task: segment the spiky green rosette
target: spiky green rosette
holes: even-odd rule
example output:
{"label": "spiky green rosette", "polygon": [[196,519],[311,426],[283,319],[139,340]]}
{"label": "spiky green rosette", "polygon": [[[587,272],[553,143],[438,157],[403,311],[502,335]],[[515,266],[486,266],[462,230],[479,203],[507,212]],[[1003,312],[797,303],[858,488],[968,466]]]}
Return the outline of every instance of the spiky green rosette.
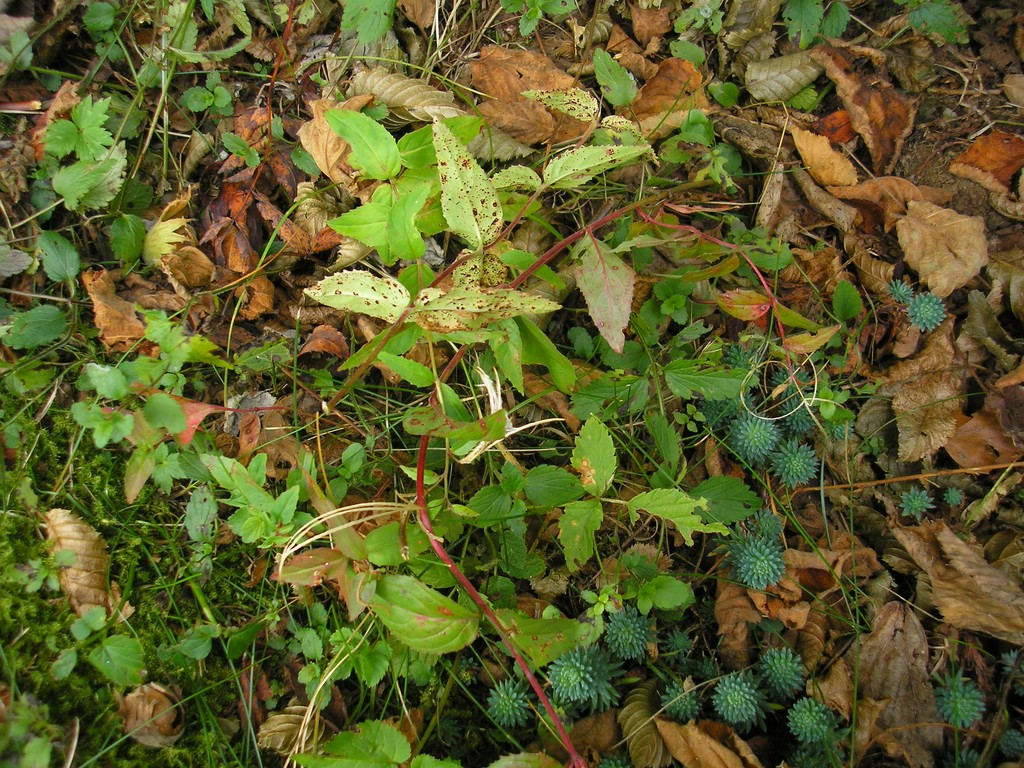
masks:
{"label": "spiky green rosette", "polygon": [[775,699],[781,701],[789,699],[803,688],[804,678],[802,663],[799,657],[788,647],[767,649],[761,655],[759,663],[762,677],[768,689],[769,694]]}
{"label": "spiky green rosette", "polygon": [[679,629],[674,629],[669,632],[665,641],[665,649],[663,655],[670,655],[674,657],[684,657],[688,655],[693,647],[693,639],[687,631]]}
{"label": "spiky green rosette", "polygon": [[723,429],[732,422],[739,413],[740,409],[738,401],[734,399],[703,399],[698,407],[708,429]]}
{"label": "spiky green rosette", "polygon": [[1001,754],[1009,760],[1018,760],[1024,756],[1024,732],[1016,729],[1009,729],[1003,733],[998,742],[998,748]]}
{"label": "spiky green rosette", "polygon": [[700,703],[695,691],[686,692],[680,682],[672,681],[668,685],[661,699],[661,704],[664,709],[664,714],[671,719],[681,723],[686,723],[697,718],[700,711]]}
{"label": "spiky green rosette", "polygon": [[759,356],[756,352],[736,343],[727,346],[724,350],[722,356],[722,362],[727,366],[734,368],[748,370],[754,366],[759,360]]}
{"label": "spiky green rosette", "polygon": [[822,703],[808,697],[803,697],[794,703],[788,712],[788,722],[789,728],[794,737],[802,744],[818,744],[828,741],[836,729],[836,719],[834,713]]}
{"label": "spiky green rosette", "polygon": [[762,721],[766,703],[764,694],[758,686],[750,670],[728,674],[718,682],[712,697],[712,703],[717,714],[728,724],[739,730],[746,730]]}
{"label": "spiky green rosette", "polygon": [[964,493],[961,489],[951,487],[946,489],[943,494],[943,499],[947,505],[954,507],[958,506],[964,502]]}
{"label": "spiky green rosette", "polygon": [[782,483],[790,489],[808,483],[816,474],[818,467],[818,460],[812,448],[793,439],[785,440],[769,457],[769,464],[772,474]]}
{"label": "spiky green rosette", "polygon": [[612,681],[614,676],[620,671],[618,664],[612,662],[606,651],[596,646],[586,648],[578,647],[555,660],[548,667],[548,678],[551,684],[552,697],[558,704],[568,708],[587,708],[592,712],[603,712],[617,703],[618,693]]}
{"label": "spiky green rosette", "polygon": [[899,505],[901,510],[904,515],[911,516],[920,521],[924,513],[934,508],[934,504],[928,492],[922,489],[914,488],[901,495]]}
{"label": "spiky green rosette", "polygon": [[887,287],[891,298],[898,303],[905,304],[909,302],[913,297],[913,289],[907,284],[901,280],[892,280]]}
{"label": "spiky green rosette", "polygon": [[497,725],[503,728],[515,728],[524,725],[528,720],[530,712],[524,687],[519,681],[510,678],[497,683],[490,693],[488,699],[488,715]]}
{"label": "spiky green rosette", "polygon": [[773,513],[770,509],[763,508],[752,515],[746,522],[747,527],[752,533],[765,539],[776,540],[780,538],[783,532],[784,526],[784,521],[778,516]]}
{"label": "spiky green rosette", "polygon": [[645,655],[647,643],[653,636],[648,619],[640,615],[639,611],[632,605],[627,605],[621,610],[608,616],[606,620],[604,638],[607,646],[613,657],[625,661],[634,661],[642,659]]}
{"label": "spiky green rosette", "polygon": [[750,412],[743,412],[733,423],[728,440],[730,446],[744,462],[756,466],[761,466],[769,454],[774,450],[780,439],[780,430],[773,422]]}
{"label": "spiky green rosette", "polygon": [[604,757],[598,765],[598,768],[634,768],[633,764],[629,758],[621,754],[619,755],[613,755]]}
{"label": "spiky green rosette", "polygon": [[787,436],[795,438],[804,437],[814,431],[817,425],[814,417],[806,404],[802,402],[786,408],[786,414],[782,420],[782,429]]}
{"label": "spiky green rosette", "polygon": [[966,728],[981,718],[985,710],[984,698],[980,689],[972,682],[963,677],[958,668],[952,668],[946,675],[936,690],[936,705],[940,714],[946,722],[958,728]]}
{"label": "spiky green rosette", "polygon": [[769,586],[777,584],[785,571],[785,565],[782,556],[783,549],[779,541],[756,535],[737,534],[728,547],[729,557],[735,577],[747,587],[758,590],[764,590]]}
{"label": "spiky green rosette", "polygon": [[947,316],[946,310],[941,298],[930,292],[914,295],[906,304],[906,311],[911,323],[924,332],[930,332],[939,326]]}

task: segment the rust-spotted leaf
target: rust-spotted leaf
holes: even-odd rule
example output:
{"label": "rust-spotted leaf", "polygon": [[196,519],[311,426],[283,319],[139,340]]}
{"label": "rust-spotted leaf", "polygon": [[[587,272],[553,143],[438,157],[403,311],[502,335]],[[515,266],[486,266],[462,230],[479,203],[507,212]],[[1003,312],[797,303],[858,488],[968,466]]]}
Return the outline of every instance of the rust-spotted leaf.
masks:
{"label": "rust-spotted leaf", "polygon": [[410,302],[409,292],[399,281],[389,276],[378,276],[363,270],[349,270],[326,277],[313,287],[305,290],[306,295],[316,301],[329,307],[363,314],[393,323],[399,318]]}
{"label": "rust-spotted leaf", "polygon": [[635,274],[631,266],[626,263],[604,243],[588,233],[573,250],[572,254],[576,261],[573,274],[586,302],[593,321],[601,335],[614,351],[622,353],[625,342],[624,330],[629,320],[634,290]]}
{"label": "rust-spotted leaf", "polygon": [[479,621],[477,613],[455,602],[410,576],[389,574],[383,576],[377,581],[375,594],[370,603],[371,609],[390,631],[405,644],[415,651],[437,654],[457,651],[467,646],[476,638]]}
{"label": "rust-spotted leaf", "polygon": [[436,119],[433,125],[433,142],[438,162],[438,173],[442,184],[441,204],[444,217],[453,233],[463,240],[475,251],[497,239],[503,229],[502,209],[496,190],[480,166],[447,125]]}
{"label": "rust-spotted leaf", "polygon": [[544,182],[547,187],[558,189],[573,189],[606,171],[632,163],[651,154],[651,149],[647,144],[638,145],[581,146],[570,149],[553,158],[544,169]]}

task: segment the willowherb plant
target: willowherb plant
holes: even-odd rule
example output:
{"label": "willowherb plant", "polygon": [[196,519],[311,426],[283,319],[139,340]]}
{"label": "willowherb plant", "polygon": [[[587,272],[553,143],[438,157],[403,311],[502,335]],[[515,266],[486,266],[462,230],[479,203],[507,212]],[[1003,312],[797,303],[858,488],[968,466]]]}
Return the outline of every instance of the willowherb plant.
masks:
{"label": "willowherb plant", "polygon": [[906,311],[911,323],[924,332],[930,332],[939,326],[947,316],[946,310],[941,298],[930,292],[914,295],[906,304]]}
{"label": "willowherb plant", "polygon": [[903,514],[914,518],[920,522],[924,513],[934,508],[934,504],[929,493],[922,489],[914,488],[901,495],[899,505]]}
{"label": "willowherb plant", "polygon": [[898,303],[902,304],[906,304],[913,298],[914,294],[913,290],[908,284],[901,280],[894,279],[887,286],[891,298]]}
{"label": "willowherb plant", "polygon": [[1010,760],[1020,760],[1024,755],[1024,732],[1018,729],[1007,729],[1001,736],[998,743],[999,752],[1005,757]]}
{"label": "willowherb plant", "polygon": [[818,467],[818,460],[813,449],[809,446],[801,443],[794,439],[790,439],[785,441],[769,455],[768,461],[771,472],[781,483],[789,488],[793,488],[808,483],[816,474]]}
{"label": "willowherb plant", "polygon": [[700,712],[700,702],[695,691],[686,691],[681,683],[672,680],[668,685],[661,699],[661,704],[667,717],[678,722],[685,723],[696,719]]}

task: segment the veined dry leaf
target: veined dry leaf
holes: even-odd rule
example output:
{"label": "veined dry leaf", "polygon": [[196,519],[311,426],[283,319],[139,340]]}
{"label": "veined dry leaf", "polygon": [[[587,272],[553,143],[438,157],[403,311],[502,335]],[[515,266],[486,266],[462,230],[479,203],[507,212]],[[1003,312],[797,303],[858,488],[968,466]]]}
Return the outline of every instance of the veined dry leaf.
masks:
{"label": "veined dry leaf", "polygon": [[654,714],[659,707],[657,692],[658,681],[653,678],[637,685],[626,697],[624,704],[618,713],[618,721],[625,739],[633,764],[637,768],[660,768],[669,764],[672,759],[654,721]]}
{"label": "veined dry leaf", "polygon": [[983,408],[958,427],[952,437],[946,442],[944,449],[960,467],[980,467],[1016,459],[1020,453],[1006,434],[999,421],[998,415],[990,402],[993,396],[989,395]]}
{"label": "veined dry leaf", "polygon": [[760,101],[770,102],[785,101],[813,82],[823,71],[823,67],[810,56],[808,50],[760,61],[752,61],[747,65],[745,73],[746,87],[751,96]]}
{"label": "veined dry leaf", "polygon": [[204,288],[211,284],[216,267],[206,254],[194,246],[184,246],[161,257],[159,264],[160,269],[164,272],[178,296],[187,297],[191,296],[193,290]]}
{"label": "veined dry leaf", "polygon": [[897,234],[907,262],[936,295],[944,297],[971,281],[988,262],[988,252],[984,221],[979,217],[964,216],[953,210],[940,207],[928,202],[911,200],[908,204],[906,217],[896,223]]}
{"label": "veined dry leaf", "polygon": [[883,296],[888,295],[888,284],[893,279],[894,271],[894,266],[876,257],[867,244],[867,238],[855,234],[847,233],[844,238],[844,249],[854,265],[861,283],[864,287],[877,296]]}
{"label": "veined dry leaf", "polygon": [[180,698],[180,690],[173,686],[167,687],[154,683],[148,683],[138,687],[124,697],[117,696],[119,705],[118,714],[122,719],[125,733],[140,744],[155,748],[165,748],[175,743],[184,732],[185,720],[184,711]]}
{"label": "veined dry leaf", "polygon": [[349,91],[350,95],[372,94],[376,102],[388,106],[389,114],[383,123],[390,128],[397,128],[413,122],[431,123],[436,117],[442,119],[465,114],[464,110],[457,105],[451,92],[437,89],[422,80],[391,72],[379,67],[361,71],[353,76]]}
{"label": "veined dry leaf", "polygon": [[902,602],[892,601],[883,607],[874,621],[872,632],[847,653],[846,667],[859,670],[860,696],[878,702],[889,702],[878,715],[871,739],[892,756],[902,757],[909,766],[929,767],[934,765],[934,755],[942,746],[942,727],[937,724],[940,719],[935,707],[933,689],[929,681],[927,635],[911,608]]}
{"label": "veined dry leaf", "polygon": [[330,128],[326,120],[326,111],[340,107],[339,103],[331,99],[320,99],[312,103],[313,118],[302,125],[298,131],[298,137],[303,147],[313,158],[318,168],[330,180],[346,189],[354,186],[352,170],[343,160],[349,149],[348,143]]}
{"label": "veined dry leaf", "polygon": [[307,707],[301,705],[291,704],[283,709],[269,714],[264,722],[258,727],[257,742],[261,748],[272,750],[282,755],[290,755],[313,749],[318,742],[321,734],[316,731],[320,720],[314,715],[311,727],[303,728],[303,723],[306,717]]}
{"label": "veined dry leaf", "polygon": [[656,73],[639,90],[630,107],[640,124],[641,131],[649,140],[666,135],[682,124],[690,109],[705,109],[710,105],[702,90],[703,80],[701,73],[689,62],[678,58],[669,58],[661,62]]}
{"label": "veined dry leaf", "polygon": [[745,741],[726,725],[712,721],[691,722],[686,724],[671,722],[658,717],[655,721],[659,732],[672,756],[683,765],[695,768],[761,768],[762,764]]}
{"label": "veined dry leaf", "polygon": [[830,141],[826,138],[802,129],[794,125],[789,128],[797,149],[810,174],[819,185],[851,186],[857,183],[858,178],[856,170],[848,158],[833,148]]}
{"label": "veined dry leaf", "polygon": [[1005,299],[1014,315],[1019,320],[1024,321],[1024,249],[1013,248],[1008,250],[992,253],[986,271],[993,284],[994,290],[998,290]]}
{"label": "veined dry leaf", "polygon": [[728,12],[724,19],[719,39],[722,43],[731,48],[739,48],[755,37],[770,31],[783,0],[734,0],[730,3]]}
{"label": "veined dry leaf", "polygon": [[862,218],[862,230],[871,233],[883,231],[888,232],[906,215],[908,202],[914,200],[925,201],[938,205],[944,205],[951,200],[952,195],[949,191],[933,187],[916,185],[908,180],[901,177],[887,176],[868,179],[853,186],[839,187],[826,187],[830,193],[854,206],[860,211]]}
{"label": "veined dry leaf", "polygon": [[905,140],[913,128],[915,113],[911,105],[887,82],[876,76],[868,82],[856,73],[845,52],[829,46],[818,46],[810,52],[810,56],[824,67],[829,78],[835,83],[837,93],[847,110],[852,125],[865,141],[872,159],[873,169],[876,174],[890,173],[895,165]]}
{"label": "veined dry leaf", "polygon": [[44,515],[47,537],[54,552],[69,551],[75,554],[75,564],[60,568],[59,579],[62,589],[67,595],[72,608],[80,617],[94,607],[101,607],[106,615],[110,616],[120,600],[120,595],[113,595],[108,585],[109,558],[104,540],[96,530],[66,509],[53,508]]}
{"label": "veined dry leaf", "polygon": [[920,568],[929,575],[935,604],[945,620],[955,627],[990,635],[1016,645],[1024,645],[1024,591],[1018,583],[984,560],[980,548],[962,541],[942,522],[907,528],[897,527],[892,531]]}
{"label": "veined dry leaf", "polygon": [[1024,138],[994,128],[993,130],[974,141],[968,149],[952,161],[949,167],[949,172],[975,182],[997,194],[1008,194],[1011,190],[1010,183],[1015,174],[1024,166]]}
{"label": "veined dry leaf", "polygon": [[1001,373],[1011,371],[1019,365],[1020,354],[1024,349],[1024,344],[1012,338],[1004,328],[992,306],[981,291],[973,290],[968,295],[968,316],[961,329],[961,335],[957,342],[964,351],[969,351],[970,347],[969,341],[972,340],[995,358],[997,371]]}
{"label": "veined dry leaf", "polygon": [[243,297],[240,313],[241,317],[247,320],[253,320],[274,311],[275,285],[264,275],[258,275],[249,281],[246,286],[240,287],[239,291]]}
{"label": "veined dry leaf", "polygon": [[739,584],[719,579],[717,583],[717,592],[715,606],[715,616],[720,637],[719,654],[726,668],[735,670],[748,666],[752,660],[751,634],[750,626],[759,622],[762,617],[752,601],[747,589]]}
{"label": "veined dry leaf", "polygon": [[423,31],[429,30],[433,27],[436,11],[436,4],[435,0],[398,0],[398,7],[407,18]]}
{"label": "veined dry leaf", "polygon": [[94,322],[100,333],[100,339],[108,350],[125,351],[145,335],[146,326],[137,315],[135,305],[117,296],[115,292],[114,274],[102,269],[82,272],[81,278],[92,303],[94,314]]}

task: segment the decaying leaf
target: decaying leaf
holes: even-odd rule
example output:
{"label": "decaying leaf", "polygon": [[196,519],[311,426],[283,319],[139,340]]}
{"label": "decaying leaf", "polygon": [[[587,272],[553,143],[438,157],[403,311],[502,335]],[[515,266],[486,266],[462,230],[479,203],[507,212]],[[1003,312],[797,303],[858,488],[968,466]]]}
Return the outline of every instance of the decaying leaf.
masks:
{"label": "decaying leaf", "polygon": [[726,725],[712,721],[691,722],[680,724],[657,717],[654,722],[671,755],[683,765],[704,768],[761,768],[762,764],[746,742]]}
{"label": "decaying leaf", "polygon": [[960,467],[978,467],[1012,461],[1017,458],[1020,452],[1009,437],[1000,422],[996,400],[999,395],[989,395],[984,406],[966,421],[958,426],[952,437],[946,442],[944,449]]}
{"label": "decaying leaf", "polygon": [[[69,551],[75,554],[75,563],[60,569],[59,581],[74,611],[81,616],[94,607],[101,607],[106,615],[110,616],[120,601],[120,595],[115,592],[115,585],[108,585],[109,558],[104,540],[94,528],[66,509],[54,508],[45,513],[46,533],[54,552]],[[127,605],[122,609],[120,618],[126,618],[129,613]]]}
{"label": "decaying leaf", "polygon": [[321,172],[334,183],[347,187],[354,183],[352,170],[344,160],[349,148],[348,143],[329,127],[326,117],[328,111],[339,107],[339,103],[331,99],[320,99],[312,103],[313,118],[301,126],[298,132],[299,139],[303,147],[313,158]]}
{"label": "decaying leaf", "polygon": [[[746,87],[753,97],[761,101],[785,101],[813,82],[823,71],[822,66],[811,58],[808,51],[800,51],[795,53],[767,59],[751,61],[745,71]],[[762,7],[771,3],[756,3]]]}
{"label": "decaying leaf", "polygon": [[140,744],[155,748],[165,748],[175,743],[184,732],[185,720],[184,710],[180,698],[180,690],[173,686],[167,687],[154,683],[148,683],[138,687],[123,697],[118,697],[118,714],[122,719],[125,733]]}
{"label": "decaying leaf", "polygon": [[996,194],[1008,194],[1011,190],[1011,181],[1014,176],[1024,165],[1024,138],[997,129],[992,130],[973,142],[967,150],[952,161],[948,169],[951,174],[972,180]]}
{"label": "decaying leaf", "polygon": [[858,670],[860,699],[877,703],[873,733],[862,741],[881,747],[891,756],[903,759],[906,765],[925,768],[935,764],[934,756],[942,746],[942,728],[938,723],[940,719],[936,710],[933,689],[929,681],[928,654],[928,639],[923,627],[911,608],[902,602],[894,601],[886,604],[875,618],[871,632],[844,657],[848,670]]}
{"label": "decaying leaf", "polygon": [[656,74],[646,82],[638,92],[631,105],[631,110],[640,123],[641,131],[650,139],[666,135],[681,125],[691,109],[708,108],[708,101],[702,90],[703,76],[689,61],[672,57],[664,60],[659,66]]}
{"label": "decaying leaf", "polygon": [[442,119],[464,114],[464,110],[457,106],[452,92],[440,90],[433,87],[423,80],[413,78],[378,67],[359,71],[352,78],[349,93],[353,95],[372,94],[376,102],[388,107],[389,113],[383,122],[386,127],[395,128],[414,122],[431,122],[435,119]]}
{"label": "decaying leaf", "polygon": [[980,548],[962,541],[944,523],[936,522],[908,528],[898,527],[892,531],[920,568],[929,575],[935,604],[945,620],[957,628],[987,634],[1017,645],[1024,645],[1024,591],[1019,584],[984,559]]}
{"label": "decaying leaf", "polygon": [[92,302],[95,326],[99,329],[101,342],[110,350],[124,351],[144,336],[146,327],[139,317],[133,304],[116,295],[115,288],[114,274],[104,269],[82,272],[82,281]]}
{"label": "decaying leaf", "polygon": [[897,234],[907,262],[919,275],[932,292],[941,297],[946,297],[954,290],[968,284],[988,262],[988,251],[984,222],[980,217],[965,216],[955,211],[924,201],[911,200],[907,207],[907,216],[896,223]]}
{"label": "decaying leaf", "polygon": [[301,705],[291,704],[281,710],[269,714],[264,722],[260,725],[257,737],[257,743],[262,748],[272,750],[283,755],[289,755],[314,749],[322,732],[318,733],[317,728],[322,727],[315,716],[306,727],[302,727],[306,719],[307,707]]}
{"label": "decaying leaf", "polygon": [[851,124],[867,145],[875,174],[889,174],[895,165],[905,140],[913,128],[915,112],[912,105],[897,92],[889,83],[877,76],[873,76],[869,82],[857,74],[844,51],[828,46],[819,46],[811,51],[811,57],[825,68],[826,73],[836,86],[836,92],[846,108]]}
{"label": "decaying leaf", "polygon": [[659,768],[670,763],[672,758],[655,724],[653,715],[659,707],[657,692],[658,680],[651,679],[637,685],[626,697],[625,701],[618,714],[618,719],[633,765],[637,768]]}
{"label": "decaying leaf", "polygon": [[861,214],[861,229],[867,233],[888,232],[906,215],[908,202],[914,200],[922,200],[938,205],[943,205],[949,202],[952,196],[950,192],[939,188],[917,185],[901,177],[885,176],[865,180],[853,186],[827,188],[830,193],[856,207]]}
{"label": "decaying leaf", "polygon": [[720,639],[719,654],[727,669],[742,669],[752,662],[751,626],[759,622],[762,616],[755,606],[747,590],[740,584],[721,579],[717,583],[717,592],[715,606],[715,613]]}
{"label": "decaying leaf", "polygon": [[856,184],[858,179],[856,169],[847,157],[833,148],[828,139],[795,126],[791,126],[790,131],[799,153],[808,171],[817,183],[822,185],[849,186]]}

